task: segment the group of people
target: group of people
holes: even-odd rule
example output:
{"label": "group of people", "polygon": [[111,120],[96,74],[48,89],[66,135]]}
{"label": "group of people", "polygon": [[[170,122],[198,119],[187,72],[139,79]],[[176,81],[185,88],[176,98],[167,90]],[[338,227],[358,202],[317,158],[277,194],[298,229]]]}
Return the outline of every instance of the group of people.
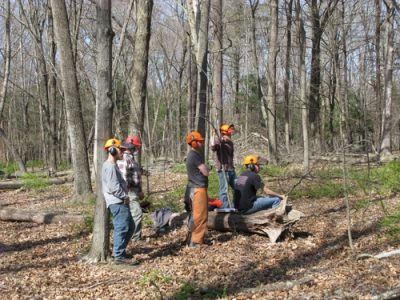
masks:
{"label": "group of people", "polygon": [[[107,207],[111,213],[114,230],[113,237],[113,255],[115,263],[126,263],[133,264],[137,262],[127,254],[126,249],[130,240],[137,241],[141,239],[141,233],[143,213],[139,201],[144,198],[141,181],[141,168],[134,156],[139,152],[141,145],[139,135],[130,135],[122,142],[115,138],[107,140],[104,147],[108,154],[107,160],[102,165],[102,189]],[[273,208],[279,205],[284,196],[277,193],[265,187],[259,173],[261,166],[267,164],[267,160],[253,155],[246,156],[243,162],[246,169],[240,176],[236,176],[234,164],[234,145],[232,139],[235,129],[233,124],[223,124],[220,128],[219,133],[212,134],[210,146],[215,155],[215,164],[219,180],[219,192],[220,208],[234,208],[241,213],[253,213],[264,209]],[[207,230],[208,208],[209,199],[207,193],[210,170],[204,161],[201,150],[204,145],[204,138],[198,131],[190,131],[186,137],[186,142],[191,148],[186,159],[188,182],[185,195],[185,207],[188,212],[188,235],[186,241],[189,247],[198,248],[203,244]],[[229,185],[234,191],[233,202],[229,197]],[[265,195],[261,196],[257,195],[258,190],[262,190]]]}
{"label": "group of people", "polygon": [[[234,147],[232,139],[235,129],[233,124],[223,124],[220,128],[219,133],[214,133],[211,138],[210,148],[215,154],[215,163],[219,180],[219,199],[222,201],[220,208],[234,208],[241,213],[249,214],[262,210],[277,207],[285,196],[275,192],[265,186],[259,174],[261,166],[267,164],[267,160],[263,158],[252,155],[246,156],[243,162],[246,169],[240,176],[236,177],[234,165]],[[186,139],[187,144],[191,147],[186,159],[188,182],[185,198],[185,207],[189,212],[187,244],[191,247],[199,247],[203,244],[207,229],[208,205],[208,196],[207,192],[210,170],[201,155],[201,150],[204,145],[204,138],[198,131],[192,131],[187,134]],[[234,190],[233,202],[229,200],[228,185]],[[263,191],[264,195],[256,195],[259,190]]]}
{"label": "group of people", "polygon": [[108,154],[107,160],[103,163],[102,170],[102,189],[107,207],[111,213],[114,230],[113,237],[113,257],[116,264],[123,263],[136,264],[135,260],[130,258],[126,251],[129,241],[137,241],[141,239],[142,220],[143,214],[139,201],[144,198],[144,194],[142,190],[141,177],[142,172],[139,164],[135,159],[135,155],[140,151],[141,143],[139,136],[135,135],[129,135],[124,142],[114,138],[107,140],[104,147]]}

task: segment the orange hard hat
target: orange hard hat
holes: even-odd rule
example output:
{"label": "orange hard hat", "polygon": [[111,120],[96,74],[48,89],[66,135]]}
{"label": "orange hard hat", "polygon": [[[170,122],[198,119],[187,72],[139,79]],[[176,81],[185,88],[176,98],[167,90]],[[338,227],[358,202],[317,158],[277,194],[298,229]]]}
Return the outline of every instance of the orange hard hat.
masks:
{"label": "orange hard hat", "polygon": [[204,141],[204,137],[197,131],[192,131],[187,134],[186,139],[187,145],[188,143],[190,146],[193,141],[200,142]]}
{"label": "orange hard hat", "polygon": [[231,135],[234,129],[234,124],[223,124],[220,126],[220,130],[221,134],[227,134]]}
{"label": "orange hard hat", "polygon": [[128,135],[125,141],[126,144],[132,144],[137,147],[141,147],[141,141],[139,136],[137,135]]}

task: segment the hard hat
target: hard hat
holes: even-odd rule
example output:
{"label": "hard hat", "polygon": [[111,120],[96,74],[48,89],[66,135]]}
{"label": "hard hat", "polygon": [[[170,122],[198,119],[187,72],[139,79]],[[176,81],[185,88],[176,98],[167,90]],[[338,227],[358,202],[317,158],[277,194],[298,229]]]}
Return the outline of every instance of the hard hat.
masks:
{"label": "hard hat", "polygon": [[268,163],[267,159],[260,157],[258,157],[254,155],[249,155],[245,157],[243,161],[243,165],[247,165],[251,164],[258,165],[263,165]]}
{"label": "hard hat", "polygon": [[139,136],[137,135],[128,135],[128,136],[125,141],[128,144],[132,144],[137,147],[141,147],[141,141]]}
{"label": "hard hat", "polygon": [[187,144],[192,145],[190,144],[194,141],[198,142],[199,141],[204,141],[204,139],[202,135],[197,131],[192,131],[187,134],[186,139]]}
{"label": "hard hat", "polygon": [[234,124],[222,124],[220,127],[220,132],[223,134],[227,134],[231,135],[234,129]]}
{"label": "hard hat", "polygon": [[249,155],[245,157],[243,161],[243,165],[256,164],[257,164],[257,157],[254,155]]}
{"label": "hard hat", "polygon": [[122,145],[120,140],[116,138],[112,138],[107,140],[104,146],[104,149],[107,150],[111,147],[119,148],[123,148],[126,149],[126,147]]}

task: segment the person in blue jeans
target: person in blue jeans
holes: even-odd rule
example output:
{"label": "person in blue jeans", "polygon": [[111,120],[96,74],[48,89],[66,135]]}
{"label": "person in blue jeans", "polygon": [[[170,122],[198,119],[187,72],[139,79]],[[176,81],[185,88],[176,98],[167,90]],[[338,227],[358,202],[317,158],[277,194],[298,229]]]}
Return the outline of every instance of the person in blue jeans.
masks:
{"label": "person in blue jeans", "polygon": [[220,131],[221,137],[217,137],[214,133],[211,139],[211,143],[210,147],[213,152],[215,152],[215,164],[219,180],[219,197],[223,204],[221,208],[226,208],[230,207],[228,190],[230,185],[233,190],[236,176],[234,165],[234,145],[231,137],[234,133],[234,124],[222,124],[220,127]]}
{"label": "person in blue jeans", "polygon": [[104,148],[108,153],[108,157],[102,166],[102,189],[106,204],[112,215],[112,220],[114,229],[113,240],[113,250],[114,262],[117,264],[124,263],[131,264],[135,264],[136,260],[131,260],[126,257],[126,248],[133,234],[135,226],[130,212],[128,190],[127,183],[124,179],[117,165],[117,161],[122,159],[122,154],[125,148],[118,139],[113,138],[106,141]]}
{"label": "person in blue jeans", "polygon": [[[277,207],[286,196],[277,193],[266,187],[258,173],[259,173],[261,166],[267,163],[266,159],[258,157],[254,155],[247,155],[243,162],[247,170],[241,174],[237,179],[235,183],[234,200],[234,204],[236,209],[243,213],[248,214],[254,213],[258,211]],[[266,194],[262,196],[257,196],[257,190],[261,190]]]}

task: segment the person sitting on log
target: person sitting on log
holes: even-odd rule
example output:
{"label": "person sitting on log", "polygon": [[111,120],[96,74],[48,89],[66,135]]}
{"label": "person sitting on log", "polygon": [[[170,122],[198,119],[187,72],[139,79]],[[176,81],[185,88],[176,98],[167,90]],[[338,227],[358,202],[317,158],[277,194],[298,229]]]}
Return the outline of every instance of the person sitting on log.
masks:
{"label": "person sitting on log", "polygon": [[[247,170],[241,174],[237,179],[235,183],[234,202],[235,207],[240,213],[250,214],[258,211],[277,207],[285,196],[277,193],[271,190],[265,186],[259,174],[261,166],[267,164],[267,160],[264,158],[258,157],[254,155],[247,155],[243,162]],[[257,191],[262,189],[265,195],[257,196]]]}

